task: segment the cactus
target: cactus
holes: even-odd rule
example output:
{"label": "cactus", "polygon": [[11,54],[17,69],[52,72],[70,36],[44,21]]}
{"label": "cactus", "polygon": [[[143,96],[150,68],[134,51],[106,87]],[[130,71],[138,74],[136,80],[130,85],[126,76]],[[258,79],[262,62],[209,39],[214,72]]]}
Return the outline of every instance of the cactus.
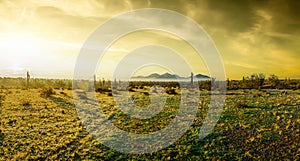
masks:
{"label": "cactus", "polygon": [[105,79],[103,77],[102,82],[102,86],[105,86]]}
{"label": "cactus", "polygon": [[94,75],[94,88],[97,89],[96,86],[97,81],[96,80],[96,75]]}
{"label": "cactus", "polygon": [[26,77],[26,87],[29,88],[30,75],[28,70],[27,72]]}
{"label": "cactus", "polygon": [[193,87],[193,72],[191,72],[191,84]]}
{"label": "cactus", "polygon": [[117,83],[117,79],[116,78],[114,79],[113,88],[115,88],[116,89],[118,85]]}

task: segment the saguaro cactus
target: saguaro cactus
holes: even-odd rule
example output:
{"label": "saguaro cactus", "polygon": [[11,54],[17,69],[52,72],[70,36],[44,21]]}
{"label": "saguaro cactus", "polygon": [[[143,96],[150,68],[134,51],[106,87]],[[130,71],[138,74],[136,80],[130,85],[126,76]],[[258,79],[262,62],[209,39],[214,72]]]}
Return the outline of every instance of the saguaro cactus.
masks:
{"label": "saguaro cactus", "polygon": [[26,77],[26,87],[29,88],[30,75],[28,70],[27,72]]}
{"label": "saguaro cactus", "polygon": [[105,86],[105,79],[103,77],[102,82],[102,86]]}
{"label": "saguaro cactus", "polygon": [[117,83],[117,79],[116,78],[114,79],[113,88],[116,89],[118,85]]}
{"label": "saguaro cactus", "polygon": [[94,75],[94,87],[96,90],[96,86],[97,82],[96,79],[96,75]]}
{"label": "saguaro cactus", "polygon": [[193,87],[193,76],[194,76],[193,72],[191,72],[191,84]]}

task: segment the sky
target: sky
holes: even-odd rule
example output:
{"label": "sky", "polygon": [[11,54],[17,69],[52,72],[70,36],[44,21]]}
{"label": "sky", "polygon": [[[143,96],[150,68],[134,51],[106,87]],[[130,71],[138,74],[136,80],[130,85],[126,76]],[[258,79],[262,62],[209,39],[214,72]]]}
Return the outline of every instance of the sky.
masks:
{"label": "sky", "polygon": [[[62,1],[46,0],[0,0],[0,77],[25,77],[26,71],[30,71],[32,77],[61,78],[72,78],[77,57],[82,46],[91,33],[104,22],[115,16],[128,11],[145,8],[161,8],[175,11],[196,21],[209,35],[218,49],[222,59],[227,77],[231,79],[240,79],[244,76],[248,76],[254,73],[276,74],[281,78],[300,78],[300,1],[294,0],[242,0],[222,0],[218,1],[204,0],[87,0],[66,0]],[[158,31],[139,31],[127,35],[115,41],[99,63],[97,74],[101,77],[109,77],[122,58],[127,54],[138,47],[153,44],[163,45],[173,49],[180,53],[192,67],[195,73],[210,74],[203,61],[189,44],[175,35]],[[147,75],[153,73],[163,73],[168,71],[158,66],[148,66],[137,71],[136,75]],[[189,28],[178,28],[183,32]],[[184,76],[189,74],[175,71]],[[170,62],[170,57],[165,59]]]}

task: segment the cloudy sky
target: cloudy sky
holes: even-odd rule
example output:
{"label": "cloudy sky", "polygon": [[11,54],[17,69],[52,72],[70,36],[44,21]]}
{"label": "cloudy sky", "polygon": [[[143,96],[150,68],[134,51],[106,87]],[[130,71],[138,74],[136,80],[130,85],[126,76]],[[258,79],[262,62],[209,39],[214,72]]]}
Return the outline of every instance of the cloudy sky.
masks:
{"label": "cloudy sky", "polygon": [[[84,0],[80,1],[70,0],[59,1],[49,0],[0,0],[0,77],[7,76],[25,76],[24,71],[29,70],[33,77],[71,78],[72,76],[77,56],[83,44],[90,34],[101,24],[112,17],[127,11],[145,8],[161,8],[176,11],[195,20],[211,37],[218,49],[223,61],[227,77],[240,80],[243,75],[247,76],[256,73],[275,74],[282,78],[288,77],[293,78],[300,78],[300,1],[294,0],[250,0],[236,1],[224,0],[122,0]],[[121,38],[113,44],[103,59],[106,60],[99,64],[103,76],[110,76],[109,72],[126,54],[139,46],[150,44],[156,44],[168,46],[183,55],[197,73],[209,74],[203,62],[198,58],[190,56],[195,51],[184,41],[173,35],[161,32],[144,31],[133,33]],[[148,74],[154,72],[161,73],[166,72],[157,67],[150,67],[137,74]]]}

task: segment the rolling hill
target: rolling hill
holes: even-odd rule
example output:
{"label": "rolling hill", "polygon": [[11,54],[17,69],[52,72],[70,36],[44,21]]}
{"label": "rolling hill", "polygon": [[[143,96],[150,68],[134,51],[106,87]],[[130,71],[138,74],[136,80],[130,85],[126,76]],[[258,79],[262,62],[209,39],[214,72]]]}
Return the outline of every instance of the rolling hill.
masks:
{"label": "rolling hill", "polygon": [[[163,74],[162,74],[155,73],[151,74],[147,76],[139,76],[131,77],[134,79],[188,79],[191,77],[183,77],[176,74],[165,73]],[[200,74],[196,74],[195,76],[194,74],[194,78],[201,79],[208,79],[211,77],[204,75]]]}

